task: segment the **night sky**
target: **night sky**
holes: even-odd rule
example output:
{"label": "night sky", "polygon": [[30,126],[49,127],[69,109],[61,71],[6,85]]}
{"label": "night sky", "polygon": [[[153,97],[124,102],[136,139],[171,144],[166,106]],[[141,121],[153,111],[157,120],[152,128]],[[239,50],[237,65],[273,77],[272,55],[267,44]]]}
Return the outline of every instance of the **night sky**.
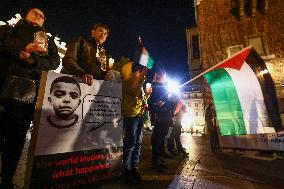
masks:
{"label": "night sky", "polygon": [[115,59],[124,56],[133,59],[136,48],[137,40],[137,36],[140,35],[145,46],[155,61],[155,66],[164,69],[170,77],[184,81],[188,78],[186,35],[185,31],[186,27],[194,23],[194,15],[193,0],[102,0],[100,1],[94,0],[23,0],[1,0],[0,7],[0,20],[7,21],[17,13],[19,13],[21,8],[31,5],[38,7],[43,10],[47,18],[45,25],[48,32],[61,38],[61,40],[67,42],[71,39],[77,36],[89,36],[89,30],[92,25],[98,22],[102,22],[109,26],[111,30],[110,35],[105,45],[108,53],[112,54]]}

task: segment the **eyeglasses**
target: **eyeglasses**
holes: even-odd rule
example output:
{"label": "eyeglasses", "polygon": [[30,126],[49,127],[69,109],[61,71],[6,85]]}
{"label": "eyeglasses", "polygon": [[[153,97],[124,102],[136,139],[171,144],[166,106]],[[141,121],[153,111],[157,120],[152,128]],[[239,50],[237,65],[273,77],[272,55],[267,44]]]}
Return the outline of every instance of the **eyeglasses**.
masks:
{"label": "eyeglasses", "polygon": [[35,16],[39,18],[44,19],[44,15],[40,13],[35,10],[32,10],[31,13]]}

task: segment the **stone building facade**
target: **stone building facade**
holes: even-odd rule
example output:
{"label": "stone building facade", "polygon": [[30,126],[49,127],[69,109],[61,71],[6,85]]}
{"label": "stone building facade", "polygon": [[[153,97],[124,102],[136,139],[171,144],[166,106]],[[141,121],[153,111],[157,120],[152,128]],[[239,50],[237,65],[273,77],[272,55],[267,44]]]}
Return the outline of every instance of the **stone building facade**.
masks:
{"label": "stone building facade", "polygon": [[[201,70],[200,58],[199,39],[199,34],[198,27],[195,25],[194,25],[187,28],[186,31],[187,46],[188,52],[189,72],[189,78],[192,79],[200,74],[202,69]],[[189,86],[194,90],[199,91],[201,90],[200,87],[202,83],[202,78],[199,78],[190,83]]]}
{"label": "stone building facade", "polygon": [[[284,95],[284,34],[283,30],[284,24],[284,4],[283,0],[195,0],[196,20],[199,37],[200,59],[201,70],[204,71],[221,61],[229,57],[243,48],[252,45],[265,61],[275,83],[277,93],[281,103],[283,103]],[[212,100],[211,94],[208,85],[204,79],[201,86],[203,92],[205,104]]]}

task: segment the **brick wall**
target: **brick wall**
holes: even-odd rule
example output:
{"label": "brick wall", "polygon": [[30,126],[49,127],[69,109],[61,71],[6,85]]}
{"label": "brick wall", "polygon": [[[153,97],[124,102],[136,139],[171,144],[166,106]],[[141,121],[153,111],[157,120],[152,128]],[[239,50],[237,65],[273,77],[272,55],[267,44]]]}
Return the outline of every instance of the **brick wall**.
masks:
{"label": "brick wall", "polygon": [[[231,12],[232,4],[233,1],[229,0],[202,0],[196,9],[197,11],[197,19],[198,23],[200,40],[201,60],[202,70],[205,70],[223,60],[227,58],[227,47],[237,45],[243,45],[243,47],[249,46],[246,36],[257,35],[261,35],[267,54],[274,54],[277,61],[269,60],[270,63],[276,62],[278,64],[284,64],[284,4],[283,0],[269,0],[269,6],[266,14],[262,14],[256,11],[255,16],[244,16],[240,19],[234,16]],[[206,81],[204,81],[202,86],[204,95],[204,100],[206,104],[210,101],[211,95],[208,87]]]}

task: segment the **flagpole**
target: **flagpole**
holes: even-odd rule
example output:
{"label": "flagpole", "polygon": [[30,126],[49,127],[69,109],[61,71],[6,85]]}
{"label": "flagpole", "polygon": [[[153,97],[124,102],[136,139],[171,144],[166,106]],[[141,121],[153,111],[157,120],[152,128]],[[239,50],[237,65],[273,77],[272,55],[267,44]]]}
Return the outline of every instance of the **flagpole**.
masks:
{"label": "flagpole", "polygon": [[229,57],[226,59],[220,62],[212,67],[201,73],[195,77],[186,82],[179,86],[179,88],[180,88],[197,79],[203,75],[211,71],[222,64],[229,59],[230,59],[238,55],[244,51],[253,47],[251,45],[247,47],[235,54],[231,57]]}
{"label": "flagpole", "polygon": [[201,73],[195,77],[186,82],[179,87],[182,87],[191,82],[197,79],[203,75],[211,71],[220,65],[224,63],[223,62],[227,60],[227,59],[223,61],[221,62],[220,62],[212,67]]}
{"label": "flagpole", "polygon": [[216,65],[205,71],[201,73],[195,77],[186,82],[181,85],[180,84],[180,88],[195,80],[202,76],[203,75],[210,71],[216,67],[218,67],[216,66],[220,64],[216,64]]}

